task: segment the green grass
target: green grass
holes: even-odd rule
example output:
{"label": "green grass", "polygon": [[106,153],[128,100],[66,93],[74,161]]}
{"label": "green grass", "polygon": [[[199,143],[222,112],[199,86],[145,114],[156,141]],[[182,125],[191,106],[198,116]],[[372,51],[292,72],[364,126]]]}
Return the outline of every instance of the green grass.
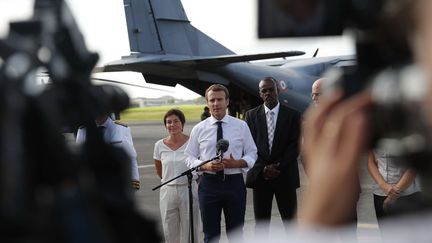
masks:
{"label": "green grass", "polygon": [[181,110],[185,115],[186,121],[200,121],[200,116],[203,111],[204,105],[169,105],[165,106],[150,107],[138,108],[131,108],[126,110],[121,113],[121,121],[158,121],[163,122],[163,117],[168,110],[172,108],[177,108]]}

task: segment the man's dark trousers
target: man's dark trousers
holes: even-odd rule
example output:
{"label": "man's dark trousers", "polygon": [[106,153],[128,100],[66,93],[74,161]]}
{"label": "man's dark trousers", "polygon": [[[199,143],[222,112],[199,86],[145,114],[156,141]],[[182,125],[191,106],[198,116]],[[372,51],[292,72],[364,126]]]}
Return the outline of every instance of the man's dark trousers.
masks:
{"label": "man's dark trousers", "polygon": [[255,218],[260,226],[260,230],[264,233],[268,232],[269,225],[271,217],[272,206],[273,198],[275,197],[280,214],[282,219],[285,223],[294,218],[297,208],[297,200],[296,189],[286,188],[280,187],[279,185],[275,186],[269,181],[263,185],[262,184],[255,189],[253,189],[253,194],[254,212]]}
{"label": "man's dark trousers", "polygon": [[246,188],[242,174],[229,175],[225,175],[225,181],[214,175],[204,173],[199,185],[198,194],[204,233],[204,242],[218,241],[220,237],[221,221],[221,213],[223,209],[225,219],[227,235],[230,239],[230,231],[239,227],[243,227],[244,223],[246,203]]}

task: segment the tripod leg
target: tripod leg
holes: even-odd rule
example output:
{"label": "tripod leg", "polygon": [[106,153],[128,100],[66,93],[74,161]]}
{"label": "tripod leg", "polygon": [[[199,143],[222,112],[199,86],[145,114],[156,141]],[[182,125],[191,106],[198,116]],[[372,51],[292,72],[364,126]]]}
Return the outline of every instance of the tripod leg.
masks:
{"label": "tripod leg", "polygon": [[190,231],[190,242],[193,243],[194,243],[194,232],[193,213],[193,203],[192,184],[192,174],[190,173],[187,174],[188,179],[188,183],[189,201],[189,213]]}

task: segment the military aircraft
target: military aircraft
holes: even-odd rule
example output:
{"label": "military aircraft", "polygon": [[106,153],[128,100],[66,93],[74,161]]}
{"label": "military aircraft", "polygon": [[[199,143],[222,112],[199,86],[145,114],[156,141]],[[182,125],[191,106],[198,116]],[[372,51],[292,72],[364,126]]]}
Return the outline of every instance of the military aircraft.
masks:
{"label": "military aircraft", "polygon": [[109,63],[104,66],[103,71],[107,72],[118,71],[132,71],[142,73],[146,82],[172,86],[179,84],[203,96],[207,87],[214,83],[218,83],[226,85],[230,91],[230,113],[236,115],[243,110],[254,106],[260,103],[258,86],[259,80],[270,75],[279,81],[279,99],[282,104],[302,112],[307,108],[310,102],[310,91],[312,83],[331,67],[339,67],[352,66],[355,61],[355,56],[326,57],[292,60],[284,60],[268,65],[251,61],[275,58],[282,58],[302,55],[304,52],[296,51],[247,55],[238,55],[214,40],[190,24],[180,0],[124,0],[127,26],[131,53],[120,60]]}

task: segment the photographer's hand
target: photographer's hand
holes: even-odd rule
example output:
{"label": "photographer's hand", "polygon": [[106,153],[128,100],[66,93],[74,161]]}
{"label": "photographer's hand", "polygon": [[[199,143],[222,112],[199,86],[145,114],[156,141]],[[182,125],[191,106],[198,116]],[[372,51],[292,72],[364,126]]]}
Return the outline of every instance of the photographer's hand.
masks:
{"label": "photographer's hand", "polygon": [[[309,110],[305,113],[303,154],[309,166],[309,193],[305,193],[304,206],[300,208],[299,213],[304,219],[303,223],[310,224],[333,225],[344,223],[354,210],[358,198],[357,163],[365,147],[367,139],[364,134],[368,134],[366,115],[366,109],[371,102],[368,94],[362,93],[341,102],[342,96],[340,92],[329,98],[323,98],[320,106]],[[337,194],[339,199],[334,200]]]}

